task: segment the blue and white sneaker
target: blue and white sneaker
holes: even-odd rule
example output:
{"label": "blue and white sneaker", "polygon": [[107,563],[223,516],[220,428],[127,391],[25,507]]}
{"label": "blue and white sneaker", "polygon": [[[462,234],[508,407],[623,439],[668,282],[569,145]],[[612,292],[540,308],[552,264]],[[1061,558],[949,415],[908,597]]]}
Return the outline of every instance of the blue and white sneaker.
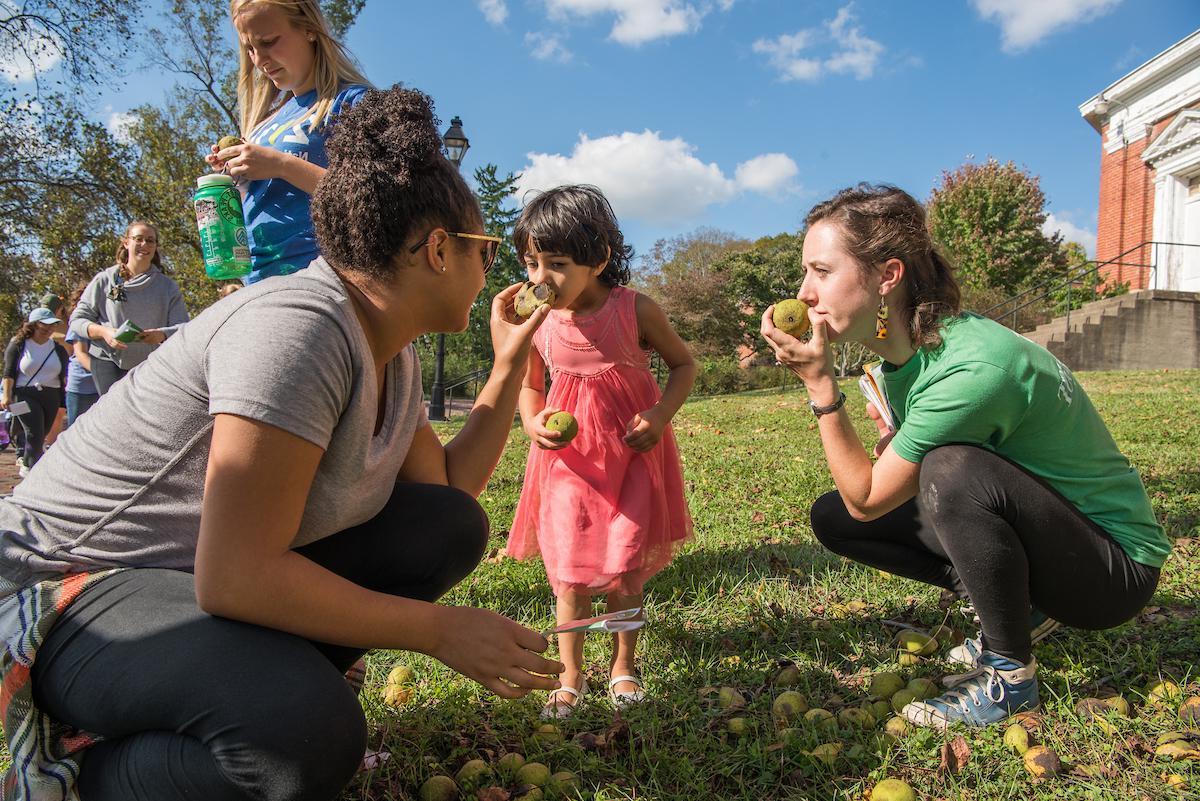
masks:
{"label": "blue and white sneaker", "polygon": [[944,678],[944,683],[952,689],[940,696],[923,701],[911,702],[903,708],[901,715],[916,725],[932,727],[942,730],[955,723],[962,723],[970,727],[982,727],[1002,721],[1017,713],[1036,710],[1039,706],[1039,690],[1036,675],[1036,658],[1025,665],[989,651],[983,651],[978,657],[976,669],[966,674]]}
{"label": "blue and white sneaker", "polygon": [[[954,647],[947,653],[946,660],[952,663],[972,667],[976,665],[979,655],[983,652],[982,641],[982,632],[980,631],[975,638],[969,638],[959,645]],[[1033,608],[1030,619],[1030,634],[1031,644],[1037,644],[1062,626],[1062,624],[1036,609]]]}

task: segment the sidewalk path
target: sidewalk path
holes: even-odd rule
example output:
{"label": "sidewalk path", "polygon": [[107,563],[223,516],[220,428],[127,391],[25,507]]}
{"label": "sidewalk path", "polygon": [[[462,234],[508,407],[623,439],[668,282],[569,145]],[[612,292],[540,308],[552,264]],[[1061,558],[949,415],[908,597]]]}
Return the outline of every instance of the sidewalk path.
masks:
{"label": "sidewalk path", "polygon": [[16,454],[11,446],[0,453],[0,495],[6,495],[11,493],[12,489],[20,480],[16,463]]}

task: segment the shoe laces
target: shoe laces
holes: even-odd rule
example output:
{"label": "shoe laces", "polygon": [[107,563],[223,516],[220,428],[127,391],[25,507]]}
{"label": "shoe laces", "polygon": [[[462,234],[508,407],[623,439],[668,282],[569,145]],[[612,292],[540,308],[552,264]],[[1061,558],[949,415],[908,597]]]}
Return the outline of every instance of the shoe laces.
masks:
{"label": "shoe laces", "polygon": [[[954,688],[942,696],[942,700],[948,705],[957,706],[964,715],[969,713],[968,700],[976,707],[983,706],[983,697],[995,704],[999,704],[1004,700],[1006,693],[1005,683],[999,675],[997,668],[989,665],[985,665],[967,673],[947,678],[948,686]],[[982,681],[984,675],[988,676],[986,682]]]}

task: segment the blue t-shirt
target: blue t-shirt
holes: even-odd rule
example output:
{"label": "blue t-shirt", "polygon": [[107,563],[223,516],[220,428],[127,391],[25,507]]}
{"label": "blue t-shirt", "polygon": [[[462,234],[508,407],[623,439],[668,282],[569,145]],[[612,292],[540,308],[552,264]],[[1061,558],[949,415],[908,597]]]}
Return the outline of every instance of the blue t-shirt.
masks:
{"label": "blue t-shirt", "polygon": [[[289,274],[305,268],[319,253],[310,213],[311,196],[281,178],[248,182],[243,200],[244,213],[251,254],[252,270],[244,279],[249,284],[271,276]],[[330,114],[321,128],[314,132],[309,115],[318,98],[316,90],[291,98],[274,114],[256,128],[248,139],[250,143],[274,148],[322,167],[329,165],[324,141],[337,114],[357,101],[370,88],[362,85],[351,85],[342,89],[335,97]]]}
{"label": "blue t-shirt", "polygon": [[[79,394],[97,394],[98,392],[91,374],[78,360],[72,347],[68,347],[69,356],[68,373],[66,384],[66,391]],[[64,341],[69,345],[80,339],[73,331],[68,330]]]}

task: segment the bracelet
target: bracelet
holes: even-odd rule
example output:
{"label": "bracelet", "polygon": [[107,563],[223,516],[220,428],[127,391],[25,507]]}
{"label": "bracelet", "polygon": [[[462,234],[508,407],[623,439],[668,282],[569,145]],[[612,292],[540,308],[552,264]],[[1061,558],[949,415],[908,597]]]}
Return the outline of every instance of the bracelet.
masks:
{"label": "bracelet", "polygon": [[846,396],[844,392],[839,391],[839,397],[835,402],[826,406],[819,406],[813,403],[811,399],[808,400],[808,404],[816,417],[818,417],[835,412],[842,408],[846,400]]}

